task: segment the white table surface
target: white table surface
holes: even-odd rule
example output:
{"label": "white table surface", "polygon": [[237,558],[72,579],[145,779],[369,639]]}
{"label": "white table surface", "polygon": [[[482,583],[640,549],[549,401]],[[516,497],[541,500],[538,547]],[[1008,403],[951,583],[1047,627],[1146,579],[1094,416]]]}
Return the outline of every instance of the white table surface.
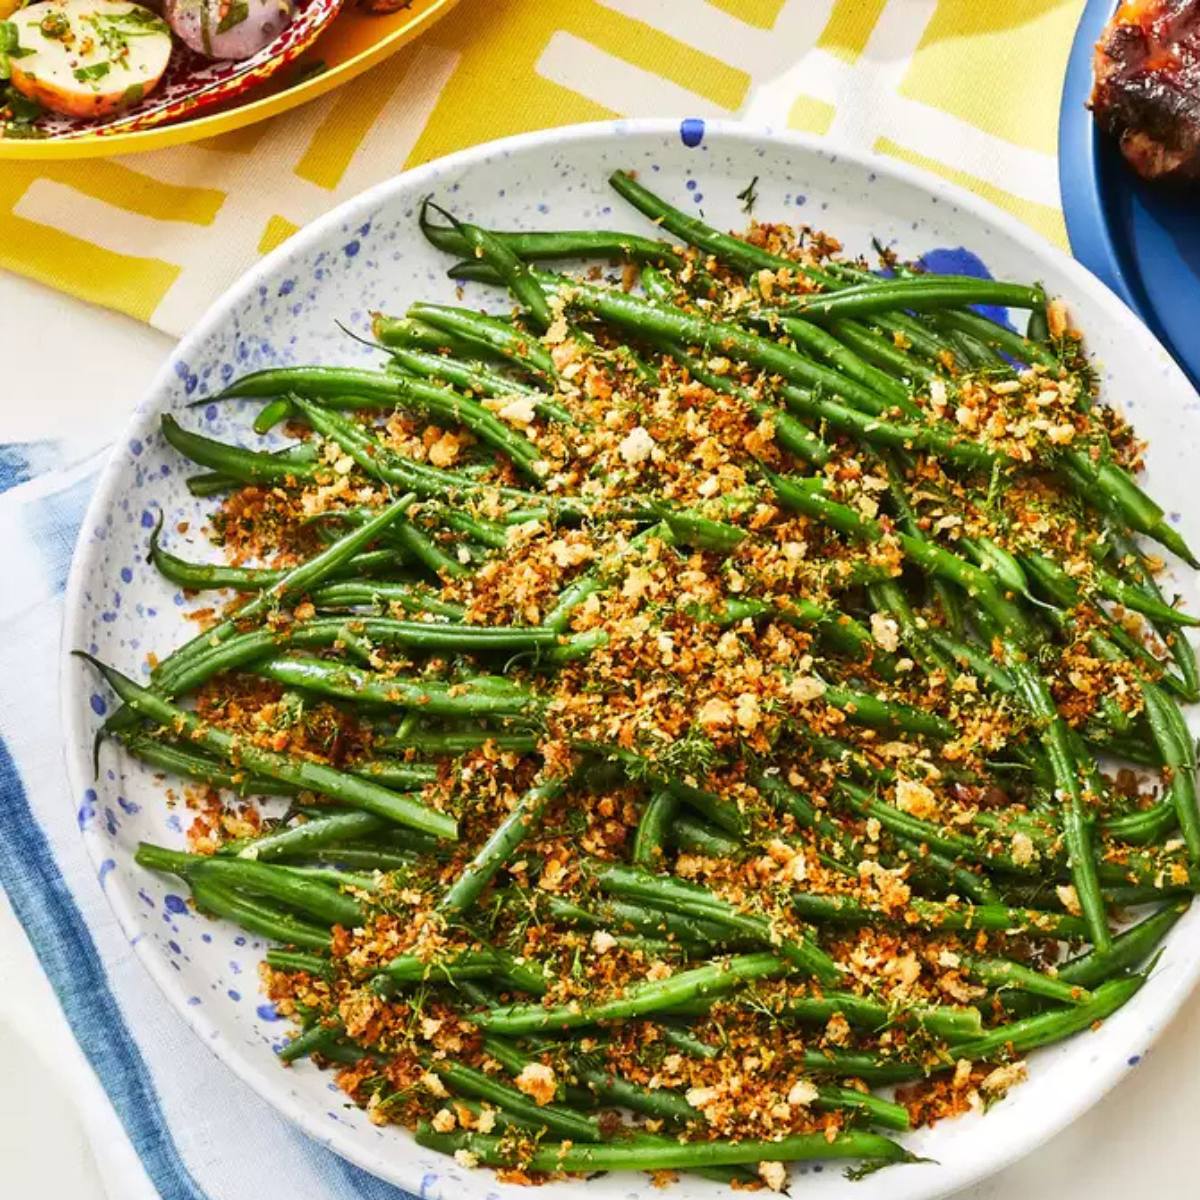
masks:
{"label": "white table surface", "polygon": [[[1200,1194],[1200,1174],[1192,1160],[1200,1109],[1200,997],[1197,993],[1143,1061],[1088,1114],[1022,1162],[966,1192],[956,1200],[1128,1200],[1190,1200]],[[64,1200],[124,1200],[116,1189],[105,1189],[104,1178],[114,1152],[112,1146],[92,1145],[87,1135],[88,1114],[78,1112],[73,1097],[83,1062],[74,1047],[63,1016],[6,901],[0,893],[0,1099],[0,1196],[21,1200],[34,1196]],[[127,318],[80,303],[0,271],[0,340],[5,368],[0,404],[0,442],[62,436],[85,437],[92,429],[64,431],[55,422],[57,399],[70,390],[87,387],[94,430],[115,432],[171,347],[170,339]],[[50,328],[55,346],[72,348],[69,354],[48,353]]]}

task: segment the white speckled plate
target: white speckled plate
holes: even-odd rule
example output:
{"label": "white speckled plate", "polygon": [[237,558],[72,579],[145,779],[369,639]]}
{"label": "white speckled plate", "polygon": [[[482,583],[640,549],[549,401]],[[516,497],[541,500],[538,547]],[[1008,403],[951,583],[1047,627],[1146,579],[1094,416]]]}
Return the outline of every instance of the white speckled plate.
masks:
{"label": "white speckled plate", "polygon": [[[158,416],[167,410],[219,437],[253,443],[247,414],[231,406],[186,407],[244,371],[295,361],[362,363],[368,352],[337,331],[338,319],[365,330],[369,309],[401,310],[416,298],[454,301],[447,260],[426,246],[415,225],[415,207],[431,191],[461,215],[495,227],[647,227],[605,185],[613,168],[636,168],[651,187],[727,229],[746,223],[736,196],[757,176],[757,216],[825,227],[858,252],[875,236],[910,257],[936,250],[959,270],[972,254],[997,276],[1043,280],[1051,292],[1066,296],[1087,337],[1109,399],[1123,405],[1150,442],[1149,489],[1198,541],[1194,472],[1200,453],[1200,402],[1170,358],[1131,313],[1084,269],[978,199],[889,160],[843,153],[820,141],[738,126],[674,120],[589,125],[524,136],[473,149],[412,171],[349,202],[294,236],[229,291],[181,344],[138,409],[112,456],[83,526],[69,586],[64,648],[85,648],[129,673],[145,673],[147,652],[164,653],[187,637],[181,596],[144,564],[148,535],[160,506],[172,531],[185,518],[198,531],[208,505],[191,500],[182,482],[189,470],[158,434]],[[256,991],[255,966],[264,948],[235,929],[191,914],[170,882],[137,868],[131,856],[139,839],[181,844],[183,811],[167,808],[162,783],[111,745],[104,746],[99,779],[91,777],[91,741],[106,708],[93,673],[76,659],[64,659],[62,679],[67,752],[81,831],[116,915],[167,998],[238,1075],[315,1138],[372,1172],[432,1199],[530,1195],[415,1146],[407,1132],[373,1127],[362,1114],[332,1102],[327,1078],[309,1064],[284,1072],[272,1058],[285,1030]],[[1176,927],[1148,985],[1101,1029],[1032,1056],[1031,1078],[983,1117],[962,1118],[910,1136],[911,1149],[934,1162],[890,1168],[852,1185],[834,1168],[808,1167],[798,1185],[814,1200],[927,1200],[975,1181],[1029,1151],[1081,1113],[1133,1066],[1200,976],[1200,911],[1194,910]],[[592,1200],[617,1200],[646,1190],[644,1177],[609,1175],[588,1183]],[[684,1177],[671,1193],[683,1200],[720,1190],[717,1185]],[[538,1192],[546,1200],[579,1196],[583,1183],[555,1183]],[[200,538],[174,534],[167,543],[194,558],[204,551]],[[1181,590],[1195,602],[1195,580],[1181,576]]]}

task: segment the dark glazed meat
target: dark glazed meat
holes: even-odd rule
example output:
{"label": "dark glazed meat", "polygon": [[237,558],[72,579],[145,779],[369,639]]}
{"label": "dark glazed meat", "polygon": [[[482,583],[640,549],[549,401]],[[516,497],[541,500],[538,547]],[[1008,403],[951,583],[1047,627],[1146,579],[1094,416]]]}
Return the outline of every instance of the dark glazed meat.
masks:
{"label": "dark glazed meat", "polygon": [[1095,80],[1090,105],[1100,126],[1119,139],[1121,152],[1137,172],[1146,179],[1200,177],[1200,0],[1129,0],[1121,5],[1096,46],[1094,65]]}

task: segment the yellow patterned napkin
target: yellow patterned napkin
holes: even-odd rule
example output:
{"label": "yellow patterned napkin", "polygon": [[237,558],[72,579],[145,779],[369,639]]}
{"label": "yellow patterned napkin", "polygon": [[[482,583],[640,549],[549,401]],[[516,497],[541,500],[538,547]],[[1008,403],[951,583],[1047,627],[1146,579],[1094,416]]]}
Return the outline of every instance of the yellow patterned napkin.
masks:
{"label": "yellow patterned napkin", "polygon": [[531,129],[622,116],[734,117],[823,134],[919,165],[966,186],[1013,213],[1052,241],[1065,246],[1055,156],[1059,90],[1082,0],[464,0],[427,35],[349,85],[281,117],[200,143],[105,161],[0,164],[0,265],[179,335],[259,256],[328,208],[407,167],[476,143]]}

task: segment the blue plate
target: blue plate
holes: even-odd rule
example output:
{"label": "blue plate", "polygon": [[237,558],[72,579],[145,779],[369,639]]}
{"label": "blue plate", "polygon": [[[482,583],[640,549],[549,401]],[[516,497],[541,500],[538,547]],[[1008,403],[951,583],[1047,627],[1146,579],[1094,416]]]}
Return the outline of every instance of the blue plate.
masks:
{"label": "blue plate", "polygon": [[1168,347],[1195,385],[1200,386],[1200,197],[1194,184],[1191,191],[1143,182],[1122,158],[1114,139],[1100,132],[1085,106],[1092,86],[1092,51],[1116,5],[1112,0],[1089,0],[1075,36],[1065,81],[1060,116],[1059,147],[1060,186],[1068,236],[1075,256],[1120,295]]}

